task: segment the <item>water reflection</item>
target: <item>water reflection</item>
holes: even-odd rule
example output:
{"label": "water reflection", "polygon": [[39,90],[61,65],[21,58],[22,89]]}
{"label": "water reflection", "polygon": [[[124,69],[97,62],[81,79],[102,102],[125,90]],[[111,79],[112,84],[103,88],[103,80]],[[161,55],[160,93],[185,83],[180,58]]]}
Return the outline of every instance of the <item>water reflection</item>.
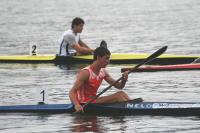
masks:
{"label": "water reflection", "polygon": [[57,65],[58,67],[59,68],[63,70],[79,70],[89,65],[87,64],[63,64],[61,65]]}
{"label": "water reflection", "polygon": [[52,67],[55,65],[50,63],[37,64],[31,63],[33,64],[29,63],[31,64],[27,63],[0,63],[0,69],[8,69],[6,70],[11,69],[11,70],[15,69],[13,70],[18,69],[27,69],[32,68],[30,69],[37,70],[39,68],[47,68]]}
{"label": "water reflection", "polygon": [[112,131],[117,131],[124,132],[126,131],[128,126],[126,120],[125,121],[125,116],[105,116],[87,115],[76,115],[74,116],[73,117],[73,126],[71,127],[71,131],[74,132],[95,132],[102,133],[108,131],[110,131],[110,128],[106,126],[110,125],[113,125],[112,129],[114,130]]}
{"label": "water reflection", "polygon": [[99,124],[97,116],[93,115],[89,116],[83,115],[78,115],[74,116],[72,129],[70,130],[73,132],[99,132],[99,133],[103,132],[103,131]]}

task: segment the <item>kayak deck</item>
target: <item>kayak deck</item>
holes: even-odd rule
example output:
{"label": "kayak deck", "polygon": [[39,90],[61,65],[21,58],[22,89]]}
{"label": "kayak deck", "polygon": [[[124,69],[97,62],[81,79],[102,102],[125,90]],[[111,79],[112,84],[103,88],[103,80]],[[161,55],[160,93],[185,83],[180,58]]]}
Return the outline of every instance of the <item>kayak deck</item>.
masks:
{"label": "kayak deck", "polygon": [[[87,63],[91,63],[93,60],[93,55],[73,56],[66,56],[48,55],[13,55],[9,56],[0,56],[0,63],[49,63],[62,64]],[[150,55],[145,53],[144,54],[140,53],[112,53],[111,56],[110,63],[113,64],[135,64],[139,63],[145,59]],[[178,55],[177,55],[164,54],[154,60],[150,63],[149,64],[167,65],[168,64],[184,64],[193,62],[196,59],[200,57],[196,56]]]}
{"label": "kayak deck", "polygon": [[[129,101],[125,102],[118,103],[102,104],[89,104],[85,107],[84,112],[84,114],[97,115],[149,115],[160,115],[181,116],[200,116],[200,102],[140,102]],[[4,106],[0,106],[0,112],[8,113],[10,112],[14,112],[35,113],[72,113],[74,112],[74,108],[72,104],[40,104],[38,105],[18,105]]]}

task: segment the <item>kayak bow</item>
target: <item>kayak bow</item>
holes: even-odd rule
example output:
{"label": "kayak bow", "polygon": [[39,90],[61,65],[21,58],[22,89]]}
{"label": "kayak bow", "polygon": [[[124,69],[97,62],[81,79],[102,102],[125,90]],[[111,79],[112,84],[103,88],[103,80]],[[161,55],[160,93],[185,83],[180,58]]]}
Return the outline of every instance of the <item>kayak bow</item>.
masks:
{"label": "kayak bow", "polygon": [[[153,66],[145,66],[141,67],[134,71],[135,72],[149,72],[164,71],[175,71],[190,70],[200,70],[200,64],[196,64],[198,63],[194,64],[182,64],[174,65],[170,65],[156,66],[157,65]],[[121,69],[121,72],[124,72],[128,70],[131,70],[131,68],[126,67],[125,69],[125,67]]]}

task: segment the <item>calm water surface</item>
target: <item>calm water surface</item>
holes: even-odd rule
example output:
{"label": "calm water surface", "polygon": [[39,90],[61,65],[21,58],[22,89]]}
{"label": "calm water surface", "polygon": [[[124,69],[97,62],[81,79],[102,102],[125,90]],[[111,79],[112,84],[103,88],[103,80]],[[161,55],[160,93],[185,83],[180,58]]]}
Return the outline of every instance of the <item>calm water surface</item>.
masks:
{"label": "calm water surface", "polygon": [[[35,43],[38,45],[38,53],[43,54],[56,54],[58,50],[57,40],[64,30],[69,28],[72,19],[77,16],[84,18],[86,23],[82,38],[93,48],[97,47],[102,39],[107,41],[111,52],[120,52],[124,53],[139,52],[151,53],[165,45],[169,46],[167,53],[189,55],[200,55],[200,20],[199,16],[200,12],[200,1],[196,0],[132,0],[127,1],[119,0],[103,0],[99,1],[87,0],[41,0],[1,0],[0,5],[0,55],[6,55],[29,54],[29,45]],[[81,132],[134,132],[138,133],[161,132],[193,133],[200,132],[200,119],[196,117],[137,116],[76,116],[68,114],[45,115],[29,114],[6,113],[0,115],[0,132],[5,133],[18,133]],[[0,105],[33,104],[38,103],[35,97],[36,89],[41,88],[48,89],[48,103],[69,103],[68,92],[74,81],[77,71],[86,65],[58,66],[51,64],[0,64]],[[130,75],[126,86],[124,90],[133,98],[141,97],[147,101],[199,101],[200,84],[199,79],[200,71],[180,71],[178,72],[134,73]],[[111,75],[117,78],[121,76],[120,72],[121,66],[115,66],[111,65],[107,68]],[[117,91],[113,88],[104,94],[107,95]],[[103,82],[102,89],[108,86]]]}

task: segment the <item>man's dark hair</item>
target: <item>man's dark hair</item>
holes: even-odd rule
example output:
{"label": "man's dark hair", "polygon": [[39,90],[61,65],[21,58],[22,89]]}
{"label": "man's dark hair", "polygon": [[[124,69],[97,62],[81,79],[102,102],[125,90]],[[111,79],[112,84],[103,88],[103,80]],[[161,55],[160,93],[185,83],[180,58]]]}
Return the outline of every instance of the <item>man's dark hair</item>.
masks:
{"label": "man's dark hair", "polygon": [[102,47],[97,47],[94,52],[93,57],[94,62],[95,61],[95,59],[96,61],[98,56],[102,57],[106,55],[111,55],[110,51],[106,48]]}
{"label": "man's dark hair", "polygon": [[71,28],[73,29],[74,25],[84,24],[84,20],[81,18],[77,17],[72,20]]}

